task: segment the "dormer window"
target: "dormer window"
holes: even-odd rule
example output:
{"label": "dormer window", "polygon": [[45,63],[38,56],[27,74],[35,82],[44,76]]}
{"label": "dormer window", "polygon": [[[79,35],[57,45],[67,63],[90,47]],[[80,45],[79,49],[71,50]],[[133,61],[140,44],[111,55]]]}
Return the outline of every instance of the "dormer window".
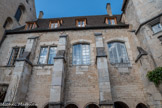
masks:
{"label": "dormer window", "polygon": [[117,22],[116,18],[106,18],[105,23],[109,25],[113,25],[117,24]]}
{"label": "dormer window", "polygon": [[79,27],[85,27],[86,25],[86,19],[79,19],[77,20],[76,21],[76,26]]}
{"label": "dormer window", "polygon": [[52,29],[60,27],[61,23],[62,25],[62,20],[57,20],[53,21],[50,21],[49,28]]}
{"label": "dormer window", "polygon": [[153,33],[157,33],[161,31],[162,31],[162,25],[159,23],[158,23],[154,25],[153,24],[152,29]]}
{"label": "dormer window", "polygon": [[26,30],[28,30],[35,29],[37,26],[38,25],[34,22],[27,22],[26,26]]}

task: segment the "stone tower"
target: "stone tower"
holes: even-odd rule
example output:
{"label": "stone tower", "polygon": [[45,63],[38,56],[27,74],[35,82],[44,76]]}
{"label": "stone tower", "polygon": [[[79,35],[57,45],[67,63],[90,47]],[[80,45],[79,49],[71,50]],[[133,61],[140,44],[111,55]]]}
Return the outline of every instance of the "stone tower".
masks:
{"label": "stone tower", "polygon": [[14,29],[19,27],[25,25],[26,20],[27,21],[31,21],[36,19],[35,4],[35,0],[1,0],[0,3],[0,14],[1,12],[0,17],[0,40],[2,40],[3,35],[5,31],[5,30]]}
{"label": "stone tower", "polygon": [[[133,37],[136,42],[137,46],[138,46],[142,47],[139,49],[138,47],[139,53],[139,55],[145,55],[140,58],[137,58],[136,63],[140,62],[141,66],[141,77],[143,81],[144,89],[149,105],[150,106],[154,108],[161,108],[160,103],[162,103],[162,99],[160,98],[161,94],[159,94],[157,90],[159,90],[162,94],[162,89],[155,87],[150,83],[149,82],[146,77],[147,72],[154,69],[154,68],[162,66],[162,62],[161,64],[162,58],[162,44],[161,46],[162,40],[162,0],[124,0],[122,10],[123,12],[121,20],[126,23],[130,24],[130,32],[135,33],[135,35],[137,36]],[[141,53],[140,49],[143,49],[144,52]]]}

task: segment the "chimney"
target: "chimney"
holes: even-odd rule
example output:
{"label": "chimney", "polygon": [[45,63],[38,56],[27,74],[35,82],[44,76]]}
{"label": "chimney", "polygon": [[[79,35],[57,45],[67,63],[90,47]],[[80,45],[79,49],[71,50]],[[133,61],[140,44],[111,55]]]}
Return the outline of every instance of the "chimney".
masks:
{"label": "chimney", "polygon": [[44,14],[43,11],[40,11],[39,14],[39,19],[41,19],[42,18]]}
{"label": "chimney", "polygon": [[107,8],[107,12],[109,16],[112,16],[111,6],[110,3],[107,3],[106,10]]}

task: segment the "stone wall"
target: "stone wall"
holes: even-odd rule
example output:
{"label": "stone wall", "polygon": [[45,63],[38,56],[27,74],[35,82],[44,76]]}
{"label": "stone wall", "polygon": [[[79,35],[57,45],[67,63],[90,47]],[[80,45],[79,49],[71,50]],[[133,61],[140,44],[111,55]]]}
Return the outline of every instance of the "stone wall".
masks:
{"label": "stone wall", "polygon": [[[0,5],[0,14],[1,12],[0,17],[0,40],[1,40],[5,30],[3,27],[3,25],[4,25],[7,18],[9,17],[11,18],[13,23],[12,23],[10,28],[9,29],[17,28],[17,27],[25,25],[26,20],[27,21],[31,21],[36,19],[35,5],[34,1],[35,2],[34,0],[28,0],[28,4],[26,1],[27,0],[1,0]],[[17,21],[14,16],[15,16],[17,10],[20,5],[23,5],[25,7],[25,11],[24,11],[22,16],[19,22],[17,22]]]}
{"label": "stone wall", "polygon": [[[29,102],[34,102],[38,104],[38,108],[44,107],[50,100],[50,93],[51,83],[52,79],[53,65],[37,65],[39,57],[40,49],[41,46],[57,46],[60,35],[64,34],[68,35],[68,42],[67,65],[66,70],[64,104],[65,106],[71,103],[75,103],[79,108],[83,108],[86,105],[93,102],[94,103],[99,104],[99,98],[98,72],[96,62],[96,50],[95,33],[102,33],[105,50],[108,56],[107,59],[109,69],[111,89],[112,98],[114,102],[121,101],[127,104],[130,108],[134,108],[139,103],[143,103],[149,105],[147,102],[146,94],[143,82],[143,77],[146,78],[145,76],[141,77],[142,76],[141,63],[135,63],[136,58],[138,54],[136,47],[140,45],[136,38],[134,34],[128,31],[128,29],[124,29],[120,28],[121,29],[115,29],[93,30],[70,31],[62,32],[48,32],[40,33],[18,34],[8,35],[2,45],[0,51],[0,65],[2,66],[1,70],[2,76],[8,76],[8,81],[10,81],[9,75],[5,75],[9,72],[11,74],[14,67],[6,67],[4,74],[4,67],[8,62],[10,54],[12,47],[17,46],[25,46],[28,38],[34,36],[39,36],[38,41],[36,47],[35,53],[35,57],[33,61],[33,66],[31,76],[29,80],[29,86],[26,101]],[[118,41],[125,43],[130,61],[130,65],[125,67],[115,66],[111,64],[110,65],[107,42]],[[72,46],[76,43],[89,43],[90,45],[91,61],[91,65],[80,66],[76,66],[72,64]]]}

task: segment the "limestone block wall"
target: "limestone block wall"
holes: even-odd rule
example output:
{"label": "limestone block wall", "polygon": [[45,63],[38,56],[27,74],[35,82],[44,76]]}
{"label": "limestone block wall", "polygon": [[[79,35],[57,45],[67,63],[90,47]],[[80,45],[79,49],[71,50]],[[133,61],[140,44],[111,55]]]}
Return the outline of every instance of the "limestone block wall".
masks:
{"label": "limestone block wall", "polygon": [[160,0],[132,0],[134,5],[135,9],[136,12],[140,23],[142,23],[152,18],[157,15],[162,13],[162,6],[161,8],[162,4],[162,1]]}
{"label": "limestone block wall", "polygon": [[[12,23],[14,24],[12,24],[10,29],[15,28],[21,26],[23,26],[24,25],[26,21],[31,21],[36,19],[35,5],[34,1],[35,2],[34,0],[28,0],[28,2],[25,1],[27,0],[1,0],[0,5],[0,14],[1,12],[0,17],[0,41],[2,37],[5,30],[3,27],[3,26],[5,22],[8,17],[12,19]],[[25,11],[24,11],[22,16],[19,22],[17,22],[17,21],[14,16],[15,16],[17,10],[20,5],[23,5],[25,7]]]}
{"label": "limestone block wall", "polygon": [[[68,48],[66,73],[65,83],[65,87],[64,94],[65,92],[64,104],[65,106],[71,103],[75,103],[79,108],[83,108],[88,104],[93,102],[94,103],[99,104],[99,94],[98,75],[96,61],[96,45],[94,33],[98,32],[102,33],[105,50],[108,56],[107,59],[109,69],[110,77],[110,81],[112,94],[112,98],[114,102],[121,101],[127,104],[131,108],[135,108],[138,103],[143,103],[147,105],[146,96],[144,90],[144,86],[142,82],[141,74],[142,72],[140,63],[135,63],[135,60],[138,54],[136,47],[140,45],[136,38],[135,38],[133,33],[129,32],[128,29],[124,29],[120,28],[121,29],[113,29],[91,30],[70,31],[60,32],[49,32],[22,34],[18,34],[8,35],[2,45],[0,51],[0,65],[5,66],[8,61],[10,55],[9,51],[10,52],[13,46],[22,46],[26,44],[28,38],[32,36],[39,36],[36,47],[35,53],[35,57],[33,61],[33,67],[27,95],[26,101],[30,102],[34,102],[38,104],[38,108],[43,108],[49,102],[50,98],[50,93],[51,83],[52,79],[53,65],[37,65],[39,57],[40,49],[41,46],[57,46],[60,35],[64,34],[68,35]],[[130,65],[127,67],[120,67],[110,64],[107,43],[113,41],[119,41],[125,43],[128,54],[130,61]],[[84,65],[76,66],[72,64],[72,46],[77,43],[89,43],[90,45],[91,62],[90,65]],[[8,70],[12,69],[11,66]],[[3,71],[0,72],[4,73]]]}
{"label": "limestone block wall", "polygon": [[133,29],[135,29],[136,30],[140,24],[141,24],[150,19],[151,19],[156,16],[162,13],[162,9],[161,4],[162,6],[162,1],[160,0],[128,0],[128,2],[126,6],[125,11],[123,13],[122,17],[122,21],[128,23],[128,24],[132,24]]}

